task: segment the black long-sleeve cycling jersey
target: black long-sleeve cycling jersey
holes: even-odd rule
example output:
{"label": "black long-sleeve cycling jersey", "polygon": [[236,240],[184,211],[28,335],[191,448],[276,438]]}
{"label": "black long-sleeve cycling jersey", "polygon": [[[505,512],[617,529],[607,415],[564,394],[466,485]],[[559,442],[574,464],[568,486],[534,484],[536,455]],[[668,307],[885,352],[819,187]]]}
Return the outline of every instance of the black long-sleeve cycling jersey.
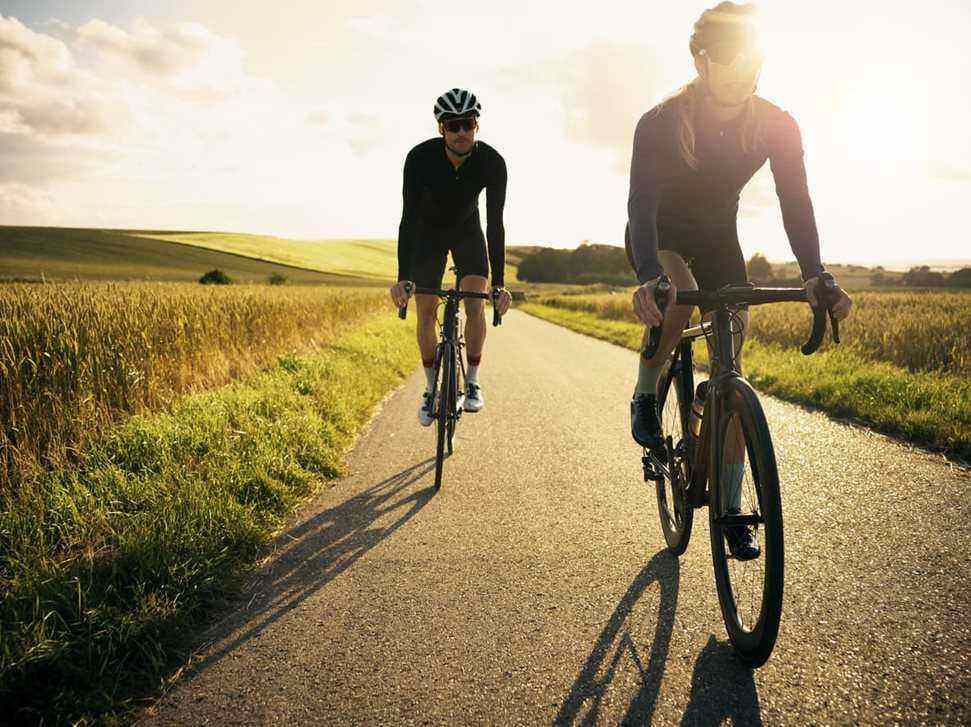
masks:
{"label": "black long-sleeve cycling jersey", "polygon": [[477,141],[472,152],[458,168],[454,168],[447,157],[443,138],[435,137],[415,146],[405,158],[403,186],[403,209],[398,238],[398,281],[410,279],[413,262],[420,245],[427,244],[454,246],[463,242],[468,236],[469,225],[474,225],[481,240],[481,227],[477,198],[484,187],[487,192],[487,223],[486,234],[489,264],[493,286],[500,287],[504,284],[505,237],[503,215],[507,178],[505,160],[495,149],[481,141]]}
{"label": "black long-sleeve cycling jersey", "polygon": [[700,162],[697,170],[688,167],[680,152],[677,104],[684,103],[683,97],[675,97],[644,114],[637,126],[634,139],[628,204],[630,245],[637,277],[643,283],[663,272],[656,251],[685,244],[695,247],[738,244],[736,221],[741,189],[769,159],[782,212],[784,226],[805,280],[822,272],[818,235],[807,183],[800,131],[793,117],[761,97],[754,97],[762,131],[753,151],[744,152],[739,134],[742,117],[724,123],[700,111],[695,116],[695,153]]}

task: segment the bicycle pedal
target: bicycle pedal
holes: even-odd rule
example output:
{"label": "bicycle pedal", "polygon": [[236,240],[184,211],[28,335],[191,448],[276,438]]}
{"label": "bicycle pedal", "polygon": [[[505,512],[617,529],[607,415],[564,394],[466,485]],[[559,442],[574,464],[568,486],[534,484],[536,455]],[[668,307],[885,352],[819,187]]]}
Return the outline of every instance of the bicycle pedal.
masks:
{"label": "bicycle pedal", "polygon": [[642,456],[642,463],[645,481],[653,481],[658,483],[663,482],[663,474],[660,473],[655,469],[652,456],[647,455]]}

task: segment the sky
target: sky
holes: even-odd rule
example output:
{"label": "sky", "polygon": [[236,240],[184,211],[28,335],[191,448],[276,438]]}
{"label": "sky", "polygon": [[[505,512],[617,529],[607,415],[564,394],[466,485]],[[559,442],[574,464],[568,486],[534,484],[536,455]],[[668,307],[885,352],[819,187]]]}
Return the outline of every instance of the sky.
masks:
{"label": "sky", "polygon": [[[693,21],[712,2],[600,1],[580,4],[533,0],[450,3],[396,0],[293,0],[272,4],[222,0],[0,0],[0,224],[243,231],[301,238],[395,237],[401,212],[401,166],[410,147],[437,134],[432,109],[436,96],[454,86],[472,89],[484,105],[479,138],[500,150],[510,170],[505,219],[508,244],[578,245],[582,240],[619,244],[624,232],[632,135],[639,116],[695,75],[687,45]],[[965,42],[971,35],[971,5],[963,1],[767,0],[760,4],[767,57],[758,93],[792,113],[801,125],[824,262],[870,262],[971,258],[966,208],[971,200],[971,68]],[[743,191],[738,230],[746,256],[760,251],[773,260],[792,260],[767,164]]]}

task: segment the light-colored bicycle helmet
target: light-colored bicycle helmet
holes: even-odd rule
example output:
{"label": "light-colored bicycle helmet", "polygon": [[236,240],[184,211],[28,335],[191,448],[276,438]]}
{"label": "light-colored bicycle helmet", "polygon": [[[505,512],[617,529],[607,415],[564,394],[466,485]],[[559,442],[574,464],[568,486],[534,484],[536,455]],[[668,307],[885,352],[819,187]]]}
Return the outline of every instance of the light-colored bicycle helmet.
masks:
{"label": "light-colored bicycle helmet", "polygon": [[434,114],[437,121],[442,121],[449,118],[468,116],[479,116],[481,112],[481,105],[474,94],[470,91],[458,88],[454,88],[439,96],[435,103]]}

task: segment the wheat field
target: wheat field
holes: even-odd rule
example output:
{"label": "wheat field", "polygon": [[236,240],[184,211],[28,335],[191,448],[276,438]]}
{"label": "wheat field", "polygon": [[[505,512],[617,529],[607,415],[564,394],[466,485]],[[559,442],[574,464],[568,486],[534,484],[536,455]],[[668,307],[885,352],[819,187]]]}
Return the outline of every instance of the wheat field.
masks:
{"label": "wheat field", "polygon": [[[842,341],[840,349],[874,361],[886,362],[912,371],[943,372],[971,376],[971,291],[948,292],[916,290],[907,292],[875,291],[852,292],[854,306],[851,316],[841,326]],[[787,348],[797,348],[807,339],[811,324],[811,315],[805,304],[788,303],[759,306],[751,308],[749,334],[762,343]],[[608,320],[636,322],[628,292],[594,294],[543,296],[535,301],[541,304],[562,309],[589,313]],[[833,346],[828,337],[825,346]]]}
{"label": "wheat field", "polygon": [[219,385],[256,368],[289,350],[317,347],[387,302],[384,290],[321,287],[215,286],[160,283],[72,283],[43,285],[15,284],[0,287],[0,487],[35,469],[75,460],[86,443],[107,425],[133,413],[159,408],[178,394]]}

